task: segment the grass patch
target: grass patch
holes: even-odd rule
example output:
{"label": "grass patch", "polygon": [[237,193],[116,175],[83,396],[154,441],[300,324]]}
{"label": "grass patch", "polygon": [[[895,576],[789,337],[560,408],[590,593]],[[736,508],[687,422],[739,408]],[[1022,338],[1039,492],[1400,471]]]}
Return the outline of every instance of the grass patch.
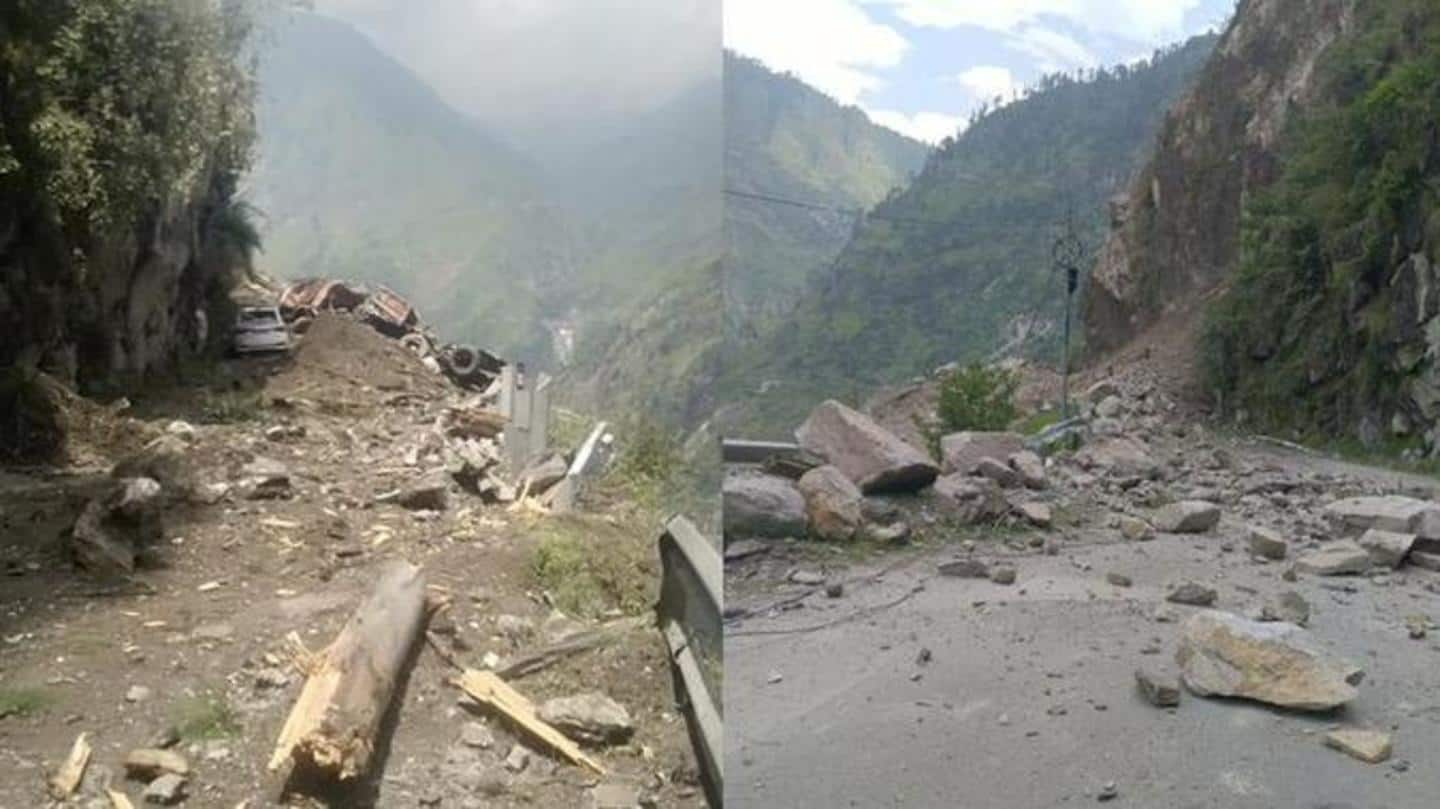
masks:
{"label": "grass patch", "polygon": [[202,424],[229,424],[253,422],[263,420],[265,413],[265,406],[262,395],[257,391],[239,392],[205,393],[201,401],[198,421]]}
{"label": "grass patch", "polygon": [[174,725],[181,738],[186,741],[201,741],[227,738],[240,735],[242,731],[238,713],[220,690],[208,689],[195,696],[190,697],[181,702],[174,717]]}
{"label": "grass patch", "polygon": [[615,525],[593,518],[573,517],[551,520],[542,528],[541,539],[531,558],[530,571],[536,583],[550,594],[556,607],[573,617],[597,618],[615,609],[626,615],[638,615],[650,609],[654,599],[658,570],[652,547],[652,534],[658,537],[658,531],[631,525]]}
{"label": "grass patch", "polygon": [[1049,409],[1036,412],[1025,417],[1014,424],[1013,430],[1023,435],[1034,436],[1055,424],[1061,422],[1061,412],[1057,409]]}
{"label": "grass patch", "polygon": [[0,718],[13,716],[18,717],[26,717],[39,713],[54,704],[55,698],[51,693],[39,688],[0,688]]}

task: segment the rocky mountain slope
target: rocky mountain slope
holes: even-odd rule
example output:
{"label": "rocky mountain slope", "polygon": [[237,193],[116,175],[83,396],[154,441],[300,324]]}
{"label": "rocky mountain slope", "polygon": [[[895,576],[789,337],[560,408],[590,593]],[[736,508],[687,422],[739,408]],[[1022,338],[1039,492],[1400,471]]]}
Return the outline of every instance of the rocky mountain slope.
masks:
{"label": "rocky mountain slope", "polygon": [[885,199],[861,222],[831,270],[814,275],[803,300],[780,325],[738,351],[725,389],[733,393],[724,419],[744,430],[780,433],[819,399],[839,395],[855,401],[877,385],[897,382],[950,361],[982,359],[1000,353],[1054,353],[1064,285],[1053,271],[1049,244],[1072,207],[1083,238],[1095,245],[1104,231],[1106,201],[1123,185],[1171,104],[1186,89],[1214,45],[1214,37],[1199,37],[1143,63],[1076,77],[1051,75],[1013,104],[979,114],[964,133],[933,152],[913,185]]}
{"label": "rocky mountain slope", "polygon": [[[845,107],[792,76],[776,74],[757,61],[728,51],[725,57],[725,103],[724,138],[726,187],[735,191],[781,197],[844,208],[867,209],[906,184],[924,162],[929,147],[872,123],[859,108]],[[850,236],[853,222],[848,215],[781,206],[733,195],[726,200],[726,300],[733,317],[747,323],[783,314],[803,290],[806,279],[832,262]]]}

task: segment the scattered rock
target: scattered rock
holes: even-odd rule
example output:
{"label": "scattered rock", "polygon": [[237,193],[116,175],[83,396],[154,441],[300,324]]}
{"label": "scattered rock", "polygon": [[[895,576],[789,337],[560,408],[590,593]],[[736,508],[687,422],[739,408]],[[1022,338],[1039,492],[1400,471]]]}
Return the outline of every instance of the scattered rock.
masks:
{"label": "scattered rock", "polygon": [[806,535],[808,524],[805,501],[793,481],[780,477],[747,472],[726,474],[722,489],[724,532],[727,537],[742,538],[775,538],[802,537]]}
{"label": "scattered rock", "polygon": [[990,570],[990,578],[993,583],[1004,585],[1010,585],[1014,584],[1017,578],[1017,572],[1015,568],[1011,566],[997,566]]}
{"label": "scattered rock", "polygon": [[443,511],[448,507],[449,493],[449,479],[444,473],[434,473],[423,477],[402,489],[394,499],[397,504],[407,509],[419,511]]}
{"label": "scattered rock", "polygon": [[986,432],[966,431],[943,436],[941,440],[941,454],[945,474],[973,475],[978,473],[978,468],[984,459],[1003,459],[1024,451],[1024,437],[1016,433],[1006,432]]}
{"label": "scattered rock", "polygon": [[1113,782],[1106,782],[1101,788],[1097,794],[1097,801],[1102,802],[1107,802],[1116,798],[1119,794],[1118,785]]}
{"label": "scattered rock", "polygon": [[805,449],[821,456],[840,470],[866,494],[916,491],[931,484],[939,474],[939,467],[920,451],[878,425],[871,418],[832,400],[823,403],[814,410],[796,432],[797,442]]}
{"label": "scattered rock", "polygon": [[1283,560],[1288,552],[1288,543],[1277,532],[1265,527],[1250,524],[1246,529],[1250,551],[1253,555],[1270,560]]}
{"label": "scattered rock", "polygon": [[1193,581],[1186,581],[1172,584],[1165,599],[1172,603],[1196,606],[1212,606],[1218,597],[1218,593],[1215,588]]}
{"label": "scattered rock", "polygon": [[1440,505],[1398,495],[1347,498],[1331,503],[1324,508],[1325,514],[1343,530],[1352,536],[1371,528],[1400,533],[1420,534],[1428,538],[1440,538]]}
{"label": "scattered rock", "polygon": [[1290,624],[1253,622],[1229,613],[1207,610],[1191,616],[1182,627],[1180,647],[1176,656],[1186,687],[1198,695],[1243,698],[1297,710],[1326,711],[1351,701],[1357,694],[1355,686],[1363,679],[1364,671],[1351,662],[1334,657],[1322,650],[1305,630]]}
{"label": "scattered rock", "polygon": [[277,461],[262,457],[258,457],[242,468],[240,480],[237,487],[240,494],[244,499],[255,500],[280,499],[289,497],[292,493],[291,479],[287,466]]}
{"label": "scattered rock", "polygon": [[1121,533],[1124,538],[1131,541],[1147,541],[1155,538],[1155,530],[1149,523],[1142,519],[1127,515],[1121,515],[1118,519],[1118,526]]}
{"label": "scattered rock", "polygon": [[1106,579],[1109,584],[1119,587],[1131,587],[1133,583],[1132,579],[1128,576],[1117,572],[1110,572],[1106,574]]}
{"label": "scattered rock", "polygon": [[941,575],[962,578],[989,578],[990,574],[988,565],[979,559],[965,558],[943,562],[938,565],[938,570]]}
{"label": "scattered rock", "polygon": [[1030,523],[1039,528],[1049,528],[1053,523],[1053,512],[1051,506],[1044,503],[1031,501],[1019,504],[1016,510]]}
{"label": "scattered rock", "polygon": [[1003,462],[991,457],[984,457],[976,464],[974,472],[977,475],[994,481],[1003,488],[1013,488],[1022,484],[1020,475]]}
{"label": "scattered rock", "polygon": [[1372,558],[1367,550],[1354,541],[1345,540],[1331,543],[1317,550],[1310,551],[1299,556],[1296,561],[1296,567],[1299,571],[1324,576],[1355,574],[1362,574],[1369,570]]}
{"label": "scattered rock", "polygon": [[1140,691],[1148,702],[1158,707],[1173,707],[1179,704],[1181,696],[1179,679],[1172,675],[1158,672],[1152,669],[1142,667],[1135,670],[1135,680]]}
{"label": "scattered rock", "polygon": [[504,764],[506,768],[512,772],[519,773],[524,771],[529,764],[531,756],[530,751],[521,744],[513,745],[506,758]]}
{"label": "scattered rock", "polygon": [[1122,415],[1124,409],[1123,402],[1118,395],[1110,395],[1101,400],[1095,407],[1095,415],[1101,418],[1114,419]]}
{"label": "scattered rock", "polygon": [[725,562],[736,562],[752,556],[763,554],[768,552],[771,546],[758,540],[747,539],[736,541],[725,546],[724,556]]}
{"label": "scattered rock", "polygon": [[825,592],[826,596],[833,599],[842,597],[844,594],[844,588],[843,584],[838,582],[829,585],[826,587]]}
{"label": "scattered rock", "polygon": [[624,743],[634,732],[634,724],[627,710],[621,704],[599,692],[590,692],[576,696],[552,699],[542,704],[538,712],[541,719],[578,741],[600,744]]}
{"label": "scattered rock", "polygon": [[787,578],[793,583],[808,586],[816,586],[824,584],[826,580],[826,575],[817,571],[802,570],[798,569],[791,571]]}
{"label": "scattered rock", "polygon": [[1380,763],[1390,758],[1393,748],[1390,734],[1379,731],[1354,728],[1343,728],[1328,732],[1324,738],[1326,746],[1343,752],[1355,758],[1368,763]]}
{"label": "scattered rock", "polygon": [[1075,460],[1084,469],[1102,472],[1114,477],[1136,477],[1150,479],[1158,475],[1160,467],[1143,444],[1133,438],[1122,436],[1106,436],[1091,442],[1076,453]]}
{"label": "scattered rock", "polygon": [[174,805],[184,800],[186,793],[187,781],[184,777],[174,774],[166,774],[160,776],[149,783],[143,793],[144,802],[161,805]]}
{"label": "scattered rock", "polygon": [[1414,534],[1394,532],[1375,528],[1370,528],[1358,539],[1358,544],[1368,552],[1372,563],[1378,567],[1398,568],[1410,552],[1417,539]]}
{"label": "scattered rock", "polygon": [[142,685],[134,685],[130,687],[125,696],[126,701],[133,703],[137,703],[146,701],[150,699],[152,695],[151,689]]}
{"label": "scattered rock", "polygon": [[550,453],[541,460],[531,465],[521,476],[521,481],[528,481],[530,494],[538,494],[547,491],[565,477],[568,471],[568,465],[564,457],[556,453]]}
{"label": "scattered rock", "polygon": [[488,750],[494,746],[495,740],[493,733],[486,724],[474,721],[468,721],[462,727],[460,742],[465,746],[478,749]]}
{"label": "scattered rock", "polygon": [[1156,516],[1156,526],[1160,531],[1179,534],[1203,533],[1211,530],[1218,524],[1221,516],[1220,508],[1216,504],[1201,500],[1187,500],[1170,504],[1162,508]]}
{"label": "scattered rock", "polygon": [[1038,454],[1028,450],[1023,450],[1010,455],[1008,459],[1009,466],[1018,474],[1026,487],[1032,489],[1041,490],[1048,487],[1048,479],[1044,463]]}
{"label": "scattered rock", "polygon": [[1009,512],[1010,507],[998,485],[992,480],[955,474],[942,477],[935,481],[934,491],[942,510],[964,524],[971,524],[994,521],[1003,517]]}
{"label": "scattered rock", "polygon": [[1436,572],[1440,572],[1440,553],[1435,553],[1417,550],[1412,550],[1409,555],[1408,559],[1410,564],[1414,567]]}
{"label": "scattered rock", "polygon": [[1307,626],[1310,618],[1311,609],[1309,604],[1298,592],[1288,591],[1264,603],[1258,619],[1263,622],[1280,621],[1303,627]]}
{"label": "scattered rock", "polygon": [[903,521],[896,521],[891,523],[882,525],[871,525],[866,528],[866,534],[871,541],[889,545],[896,545],[904,543],[910,538],[911,530],[909,524]]}
{"label": "scattered rock", "polygon": [[806,504],[811,534],[822,540],[841,542],[852,540],[864,523],[862,506],[863,496],[859,488],[834,465],[823,465],[807,472],[798,480],[797,487]]}

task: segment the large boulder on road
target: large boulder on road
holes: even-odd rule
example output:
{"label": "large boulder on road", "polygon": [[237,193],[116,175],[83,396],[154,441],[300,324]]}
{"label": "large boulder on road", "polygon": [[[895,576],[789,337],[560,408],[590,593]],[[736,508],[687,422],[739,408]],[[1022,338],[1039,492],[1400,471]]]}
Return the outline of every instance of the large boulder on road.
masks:
{"label": "large boulder on road", "polygon": [[866,494],[916,491],[930,485],[940,473],[939,467],[920,451],[880,426],[871,418],[831,399],[817,407],[795,433],[802,448],[820,455],[843,473]]}
{"label": "large boulder on road", "polygon": [[722,486],[723,530],[727,539],[804,537],[807,531],[806,503],[793,481],[785,478],[753,472],[741,472],[727,475]]}
{"label": "large boulder on road", "polygon": [[863,496],[858,487],[837,468],[831,465],[824,465],[811,470],[803,475],[798,482],[798,488],[805,501],[812,534],[818,538],[829,541],[849,541],[864,526]]}
{"label": "large boulder on road", "polygon": [[977,469],[985,458],[1003,460],[1024,450],[1024,437],[1018,434],[1009,432],[988,432],[966,431],[943,436],[941,440],[941,452],[945,474],[958,473],[964,475],[977,474]]}
{"label": "large boulder on road", "polygon": [[1248,699],[1295,710],[1327,711],[1349,702],[1357,696],[1356,686],[1363,678],[1365,672],[1352,662],[1331,655],[1320,647],[1306,630],[1288,623],[1261,623],[1220,611],[1207,610],[1191,616],[1183,625],[1180,647],[1176,655],[1185,685],[1196,694]]}

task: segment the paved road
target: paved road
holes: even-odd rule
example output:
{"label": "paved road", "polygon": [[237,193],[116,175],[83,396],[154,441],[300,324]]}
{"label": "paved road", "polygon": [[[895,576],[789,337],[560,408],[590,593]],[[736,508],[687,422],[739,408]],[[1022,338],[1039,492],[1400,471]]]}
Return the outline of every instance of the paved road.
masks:
{"label": "paved road", "polygon": [[[1294,585],[1280,581],[1281,566],[1254,563],[1243,552],[1223,552],[1224,535],[1193,538],[1165,537],[1146,543],[1077,546],[1058,556],[1017,556],[1020,581],[1009,588],[982,581],[933,577],[934,563],[947,554],[918,559],[875,580],[851,583],[843,599],[810,598],[805,608],[747,620],[727,628],[727,807],[923,807],[1017,809],[1095,804],[1102,784],[1115,781],[1120,796],[1106,805],[1158,809],[1343,809],[1431,809],[1440,805],[1440,640],[1409,640],[1403,618],[1419,612],[1440,620],[1440,574],[1406,569],[1387,582],[1307,578]],[[1165,581],[1182,575],[1210,581],[1220,589],[1219,608],[1247,614],[1268,595],[1293,587],[1311,601],[1313,631],[1338,651],[1361,661],[1368,673],[1359,698],[1338,715],[1312,716],[1279,712],[1259,705],[1186,696],[1174,712],[1148,706],[1134,690],[1133,671],[1139,663],[1172,664],[1178,625],[1154,620]],[[1370,766],[1323,747],[1321,735],[1337,722],[1396,728],[1393,761]],[[898,605],[825,629],[774,635],[750,633],[813,627],[904,596],[923,587]],[[1118,589],[1104,580],[1111,569],[1133,576],[1135,587]],[[916,663],[922,646],[932,651],[931,663]],[[846,575],[857,580],[875,571],[859,568]]]}

